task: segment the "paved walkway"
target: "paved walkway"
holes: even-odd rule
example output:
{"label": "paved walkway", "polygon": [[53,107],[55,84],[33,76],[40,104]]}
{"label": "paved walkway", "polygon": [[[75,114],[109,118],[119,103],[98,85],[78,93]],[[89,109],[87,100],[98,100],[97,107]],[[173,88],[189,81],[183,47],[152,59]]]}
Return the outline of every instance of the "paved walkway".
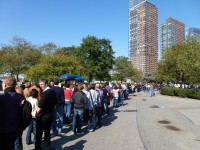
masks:
{"label": "paved walkway", "polygon": [[[53,147],[59,150],[63,149],[64,150],[100,150],[104,149],[111,150],[144,150],[144,147],[139,134],[137,127],[136,114],[135,109],[136,111],[136,104],[133,96],[130,96],[130,100],[125,100],[125,105],[118,108],[119,109],[113,110],[111,108],[111,113],[109,117],[105,116],[103,117],[102,122],[102,127],[98,129],[94,132],[88,132],[86,126],[83,126],[84,135],[70,135],[71,127],[65,127],[64,129],[65,135],[52,138],[52,147]],[[25,144],[25,137],[26,131],[24,131],[23,138],[23,142],[24,150],[29,150],[34,148],[34,144],[28,145]]]}
{"label": "paved walkway", "polygon": [[[125,105],[115,110],[111,110],[111,115],[108,117],[104,115],[102,122],[103,122],[103,126],[94,132],[88,132],[85,125],[83,127],[84,135],[70,135],[71,127],[65,127],[64,131],[66,134],[52,138],[52,147],[59,150],[100,150],[104,149],[111,150],[200,150],[200,116],[199,118],[200,110],[200,101],[159,95],[150,98],[148,93],[141,92],[130,96],[130,99],[125,101]],[[27,146],[24,141],[26,131],[23,135],[24,150],[29,150],[34,148],[34,144]]]}

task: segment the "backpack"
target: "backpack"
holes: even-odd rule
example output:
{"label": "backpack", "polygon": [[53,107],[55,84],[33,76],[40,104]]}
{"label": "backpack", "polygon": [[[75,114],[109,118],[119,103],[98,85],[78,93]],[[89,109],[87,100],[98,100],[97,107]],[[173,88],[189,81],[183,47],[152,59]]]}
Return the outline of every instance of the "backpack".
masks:
{"label": "backpack", "polygon": [[32,106],[30,102],[26,100],[23,100],[20,105],[20,110],[22,119],[21,117],[22,120],[20,121],[22,121],[21,124],[22,129],[25,130],[29,125],[32,119],[32,113],[31,115],[32,111]]}

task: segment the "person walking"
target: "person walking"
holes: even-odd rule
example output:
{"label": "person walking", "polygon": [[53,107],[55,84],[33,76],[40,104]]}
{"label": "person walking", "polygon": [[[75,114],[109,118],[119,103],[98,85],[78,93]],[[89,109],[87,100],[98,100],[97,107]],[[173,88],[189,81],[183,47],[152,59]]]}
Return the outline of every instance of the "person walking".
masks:
{"label": "person walking", "polygon": [[155,89],[153,85],[154,84],[151,84],[149,90],[150,94],[150,98],[151,97],[155,96]]}

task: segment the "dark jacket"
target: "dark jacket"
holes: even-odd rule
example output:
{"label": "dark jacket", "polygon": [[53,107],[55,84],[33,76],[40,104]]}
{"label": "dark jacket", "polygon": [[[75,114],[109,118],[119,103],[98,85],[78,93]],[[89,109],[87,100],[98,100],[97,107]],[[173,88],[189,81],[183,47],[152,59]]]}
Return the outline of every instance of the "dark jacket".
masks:
{"label": "dark jacket", "polygon": [[24,99],[23,95],[16,93],[14,89],[12,88],[8,88],[5,90],[5,94],[0,95],[0,133],[9,133],[16,132],[19,128],[20,121],[21,117],[20,116],[19,107],[21,103]]}
{"label": "dark jacket", "polygon": [[61,87],[55,86],[51,87],[51,89],[56,93],[57,101],[56,107],[60,107],[60,106],[64,107],[65,100],[64,97],[64,91]]}
{"label": "dark jacket", "polygon": [[77,92],[73,94],[71,101],[74,105],[74,108],[79,109],[83,109],[84,108],[86,103],[87,103],[87,98],[86,94],[82,91],[77,91]]}
{"label": "dark jacket", "polygon": [[38,107],[42,109],[41,110],[39,114],[38,113],[37,117],[48,114],[52,114],[54,112],[54,108],[57,102],[56,98],[57,99],[55,92],[51,89],[49,89],[45,90],[43,93],[42,91],[41,98],[38,103]]}

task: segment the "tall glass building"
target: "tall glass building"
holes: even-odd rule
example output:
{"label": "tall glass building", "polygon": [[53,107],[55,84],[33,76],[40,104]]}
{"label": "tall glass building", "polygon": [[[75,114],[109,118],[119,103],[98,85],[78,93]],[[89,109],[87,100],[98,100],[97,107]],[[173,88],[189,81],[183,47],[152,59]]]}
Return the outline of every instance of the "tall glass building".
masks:
{"label": "tall glass building", "polygon": [[146,1],[148,0],[129,0],[129,9],[133,9],[133,7],[142,2]]}
{"label": "tall glass building", "polygon": [[200,29],[196,28],[190,28],[186,30],[186,36],[195,37],[197,37],[195,38],[199,41],[197,42],[200,42]]}
{"label": "tall glass building", "polygon": [[166,19],[165,23],[161,24],[161,41],[160,46],[161,58],[162,60],[164,53],[167,48],[169,48],[175,44],[179,43],[183,41],[184,41],[185,33],[185,25],[183,23],[176,20],[172,18],[167,18],[169,19]]}
{"label": "tall glass building", "polygon": [[153,73],[155,70],[157,66],[158,58],[158,11],[157,7],[146,0],[129,0],[129,54],[129,58],[132,62],[135,68],[139,69],[144,74],[149,73]]}

